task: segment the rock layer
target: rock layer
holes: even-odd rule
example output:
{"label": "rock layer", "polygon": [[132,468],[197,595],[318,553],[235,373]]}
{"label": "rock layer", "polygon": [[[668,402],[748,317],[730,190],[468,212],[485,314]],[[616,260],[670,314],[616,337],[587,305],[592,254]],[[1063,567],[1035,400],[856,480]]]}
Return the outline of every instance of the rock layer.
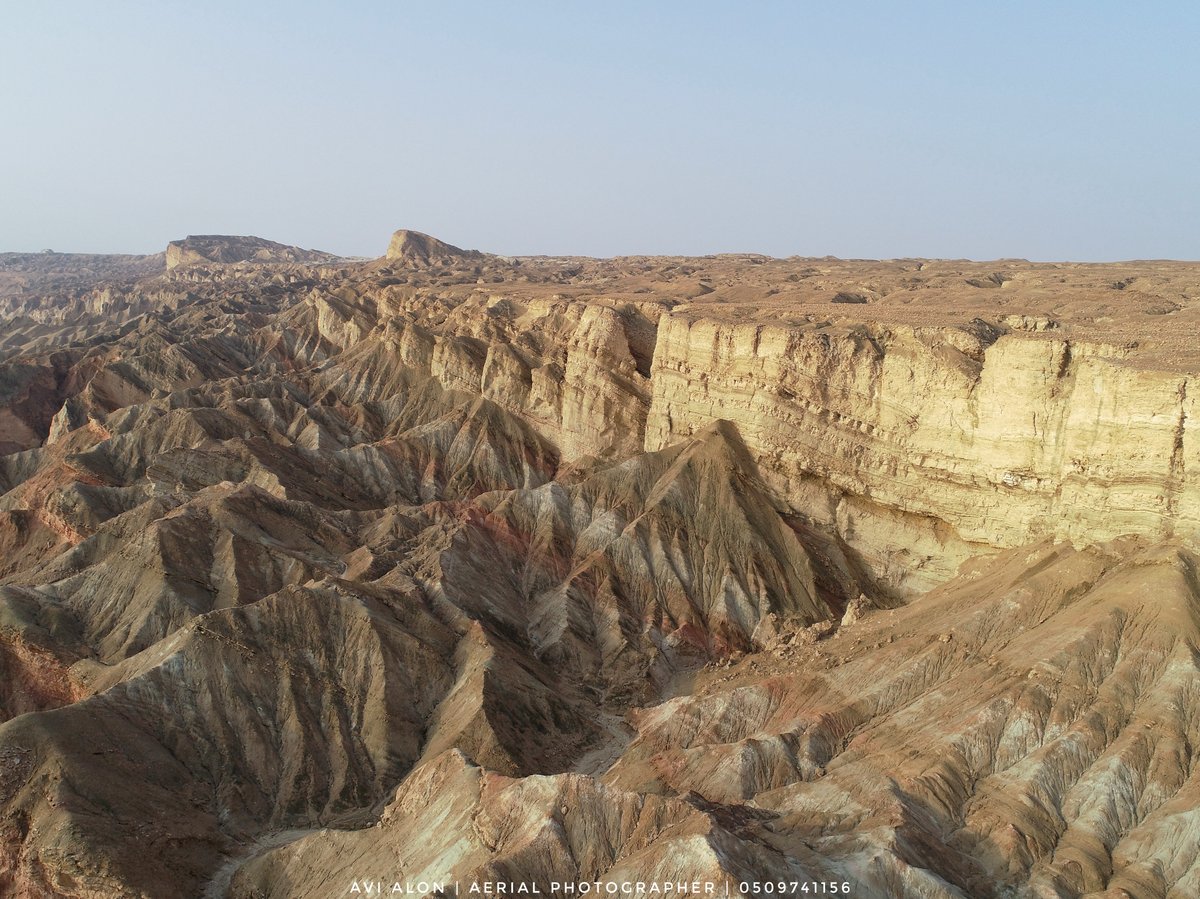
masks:
{"label": "rock layer", "polygon": [[1159,539],[1180,535],[1194,540],[1200,525],[1200,488],[1190,472],[1200,471],[1200,440],[1196,433],[1196,389],[1191,375],[1134,368],[1114,346],[1005,334],[981,326],[956,332],[903,328],[730,324],[669,314],[660,320],[646,448],[668,445],[718,416],[734,421],[777,492],[803,510],[813,480],[837,490],[826,515],[846,532],[875,515],[862,501],[947,525],[966,543],[1010,548],[1048,535],[1067,540],[1108,539],[1131,532]]}

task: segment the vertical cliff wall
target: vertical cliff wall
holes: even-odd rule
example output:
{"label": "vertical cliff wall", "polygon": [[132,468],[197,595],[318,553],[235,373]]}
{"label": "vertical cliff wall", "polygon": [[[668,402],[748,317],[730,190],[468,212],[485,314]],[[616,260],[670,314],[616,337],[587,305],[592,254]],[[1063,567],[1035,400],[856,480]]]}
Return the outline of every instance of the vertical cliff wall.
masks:
{"label": "vertical cliff wall", "polygon": [[[1200,471],[1192,377],[1130,366],[1116,347],[1073,343],[1046,335],[1002,334],[981,322],[964,328],[793,326],[728,323],[668,313],[660,319],[645,440],[647,450],[669,445],[717,417],[734,421],[772,488],[797,511],[836,525],[876,568],[887,569],[889,554],[908,546],[909,558],[933,580],[949,573],[943,569],[979,546],[1011,547],[1045,536],[1096,540],[1133,532],[1158,537],[1200,531],[1200,492],[1194,472]],[[932,550],[929,560],[913,559],[913,534]],[[943,560],[931,557],[935,548],[947,554]]]}

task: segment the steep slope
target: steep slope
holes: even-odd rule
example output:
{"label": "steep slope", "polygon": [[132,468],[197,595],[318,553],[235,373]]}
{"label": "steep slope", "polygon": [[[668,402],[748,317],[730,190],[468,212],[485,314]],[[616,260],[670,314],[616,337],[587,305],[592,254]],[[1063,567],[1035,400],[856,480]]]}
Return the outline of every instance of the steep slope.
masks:
{"label": "steep slope", "polygon": [[850,881],[861,896],[1078,896],[1107,889],[1137,896],[1192,896],[1200,883],[1200,858],[1190,837],[1200,825],[1196,802],[1200,608],[1195,556],[1176,548],[1139,549],[1124,543],[1080,551],[1052,544],[1017,550],[976,568],[904,609],[869,613],[818,642],[797,638],[697,677],[694,693],[631,714],[636,736],[612,766],[595,778],[578,774],[514,782],[480,771],[460,756],[432,758],[405,780],[372,830],[316,834],[264,854],[238,872],[233,896],[314,896],[376,870],[407,881],[534,883],[553,896],[552,882],[701,879],[721,885],[772,880]]}
{"label": "steep slope", "polygon": [[288,590],[248,607],[210,614],[118,669],[97,674],[98,695],[61,709],[20,716],[0,726],[0,742],[10,757],[0,794],[5,823],[0,882],[22,895],[192,895],[235,838],[267,827],[317,823],[369,803],[418,756],[420,721],[449,681],[443,657],[446,630],[416,609],[397,614],[383,601],[330,588]]}

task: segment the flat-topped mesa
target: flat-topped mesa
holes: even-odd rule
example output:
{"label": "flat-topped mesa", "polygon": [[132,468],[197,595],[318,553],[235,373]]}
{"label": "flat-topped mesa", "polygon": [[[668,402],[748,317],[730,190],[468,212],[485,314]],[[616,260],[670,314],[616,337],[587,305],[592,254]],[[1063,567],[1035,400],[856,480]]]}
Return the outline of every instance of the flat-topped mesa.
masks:
{"label": "flat-topped mesa", "polygon": [[449,244],[421,232],[402,229],[393,233],[385,257],[389,260],[401,262],[414,267],[422,267],[452,264],[462,260],[483,258],[484,254],[474,250],[466,250]]}
{"label": "flat-topped mesa", "polygon": [[166,269],[170,270],[177,267],[203,263],[232,264],[242,262],[281,263],[321,263],[334,261],[339,258],[333,254],[315,250],[308,250],[252,236],[208,235],[189,235],[186,239],[169,242],[166,252]]}

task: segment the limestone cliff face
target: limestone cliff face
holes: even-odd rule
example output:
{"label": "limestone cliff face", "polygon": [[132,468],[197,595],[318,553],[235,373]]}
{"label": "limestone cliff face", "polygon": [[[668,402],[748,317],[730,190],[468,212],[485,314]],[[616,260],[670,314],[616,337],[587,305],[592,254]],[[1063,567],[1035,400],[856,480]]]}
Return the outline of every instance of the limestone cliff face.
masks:
{"label": "limestone cliff face", "polygon": [[370,374],[350,396],[365,400],[375,395],[361,390],[390,391],[397,379],[431,377],[445,388],[483,396],[529,423],[556,446],[565,462],[583,458],[620,459],[641,452],[650,392],[650,380],[639,372],[623,319],[615,310],[604,306],[558,304],[547,310],[536,310],[533,328],[542,337],[537,344],[489,334],[478,336],[466,329],[440,333],[400,315],[390,319],[368,341],[355,341],[362,328],[346,314],[333,314],[324,299],[320,299],[320,332],[336,346],[353,347],[355,366],[364,352],[373,352]]}
{"label": "limestone cliff face", "polygon": [[[724,323],[669,313],[660,319],[645,442],[647,449],[665,447],[717,417],[734,421],[776,495],[797,509],[837,523],[849,540],[874,556],[886,555],[887,547],[871,546],[881,521],[892,531],[903,521],[953,553],[942,568],[967,551],[966,543],[1009,548],[1046,535],[1077,540],[1107,539],[1127,532],[1158,537],[1195,534],[1200,527],[1200,488],[1193,472],[1200,470],[1193,377],[1129,366],[1117,347],[1014,334],[997,335],[992,329],[778,326]],[[826,484],[835,494],[825,504],[817,496]]]}
{"label": "limestone cliff face", "polygon": [[587,453],[623,455],[636,450],[638,434],[644,431],[648,390],[648,381],[639,375],[624,331],[617,315],[611,308],[589,307],[584,314],[570,344],[563,380],[562,441],[565,454],[572,458]]}

